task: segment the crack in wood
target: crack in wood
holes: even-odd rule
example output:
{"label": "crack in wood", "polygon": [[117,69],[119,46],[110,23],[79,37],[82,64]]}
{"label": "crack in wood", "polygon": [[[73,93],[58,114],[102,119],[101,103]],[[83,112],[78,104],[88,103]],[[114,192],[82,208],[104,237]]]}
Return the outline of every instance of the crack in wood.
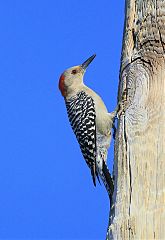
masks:
{"label": "crack in wood", "polygon": [[[165,52],[164,43],[162,39],[160,28],[158,26],[159,37],[160,35],[160,40],[163,50],[164,54]],[[163,55],[163,57],[164,57],[164,56]]]}

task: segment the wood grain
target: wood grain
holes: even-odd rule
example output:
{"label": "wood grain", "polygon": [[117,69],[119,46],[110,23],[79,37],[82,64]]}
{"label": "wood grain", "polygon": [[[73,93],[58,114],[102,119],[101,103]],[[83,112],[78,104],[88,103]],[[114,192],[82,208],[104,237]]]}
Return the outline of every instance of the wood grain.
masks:
{"label": "wood grain", "polygon": [[126,89],[125,114],[121,114],[118,125],[115,147],[115,162],[114,166],[115,178],[114,206],[111,212],[109,229],[106,239],[165,239],[165,1],[161,0],[127,0],[126,5],[125,27],[124,31],[119,88],[119,94],[118,99],[121,100],[123,91]]}

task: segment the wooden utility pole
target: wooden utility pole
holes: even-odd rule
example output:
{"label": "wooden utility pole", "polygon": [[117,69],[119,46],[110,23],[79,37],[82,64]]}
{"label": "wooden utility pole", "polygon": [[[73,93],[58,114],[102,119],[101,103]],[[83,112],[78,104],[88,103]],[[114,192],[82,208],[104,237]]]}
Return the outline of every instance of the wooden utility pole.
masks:
{"label": "wooden utility pole", "polygon": [[114,205],[112,209],[110,217],[111,221],[107,235],[107,239],[117,239],[121,240],[136,239],[142,240],[165,239],[165,0],[126,0],[126,12],[120,75],[119,92],[119,101],[125,89],[124,104],[125,112],[120,115],[116,137],[115,148],[115,161],[114,165],[115,183],[115,189],[113,197]]}

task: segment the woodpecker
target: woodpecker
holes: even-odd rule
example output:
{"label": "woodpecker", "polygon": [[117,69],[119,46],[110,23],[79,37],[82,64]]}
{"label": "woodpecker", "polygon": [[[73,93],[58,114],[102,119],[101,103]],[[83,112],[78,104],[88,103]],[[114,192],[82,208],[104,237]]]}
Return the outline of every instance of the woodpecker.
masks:
{"label": "woodpecker", "polygon": [[60,77],[59,82],[59,88],[63,97],[64,97],[65,102],[69,120],[77,139],[80,146],[81,151],[86,162],[91,171],[94,186],[96,186],[96,177],[100,183],[99,177],[101,178],[107,190],[110,200],[110,205],[112,201],[112,196],[114,187],[113,184],[113,180],[107,166],[107,154],[111,139],[112,132],[111,132],[116,114],[117,114],[117,108],[113,113],[108,113],[107,109],[103,101],[98,94],[84,84],[83,78],[86,70],[88,66],[93,60],[96,56],[96,53],[90,57],[83,63],[80,65],[72,67],[64,71]]}

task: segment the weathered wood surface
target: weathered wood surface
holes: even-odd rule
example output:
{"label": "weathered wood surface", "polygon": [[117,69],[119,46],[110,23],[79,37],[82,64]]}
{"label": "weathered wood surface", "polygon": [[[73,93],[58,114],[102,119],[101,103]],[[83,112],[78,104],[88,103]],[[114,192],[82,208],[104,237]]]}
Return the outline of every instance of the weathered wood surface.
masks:
{"label": "weathered wood surface", "polygon": [[121,66],[119,89],[119,101],[125,88],[126,90],[125,105],[125,115],[120,115],[115,146],[115,179],[114,206],[111,213],[111,224],[108,232],[107,239],[165,239],[165,0],[126,0],[126,7],[125,26],[124,33]]}

